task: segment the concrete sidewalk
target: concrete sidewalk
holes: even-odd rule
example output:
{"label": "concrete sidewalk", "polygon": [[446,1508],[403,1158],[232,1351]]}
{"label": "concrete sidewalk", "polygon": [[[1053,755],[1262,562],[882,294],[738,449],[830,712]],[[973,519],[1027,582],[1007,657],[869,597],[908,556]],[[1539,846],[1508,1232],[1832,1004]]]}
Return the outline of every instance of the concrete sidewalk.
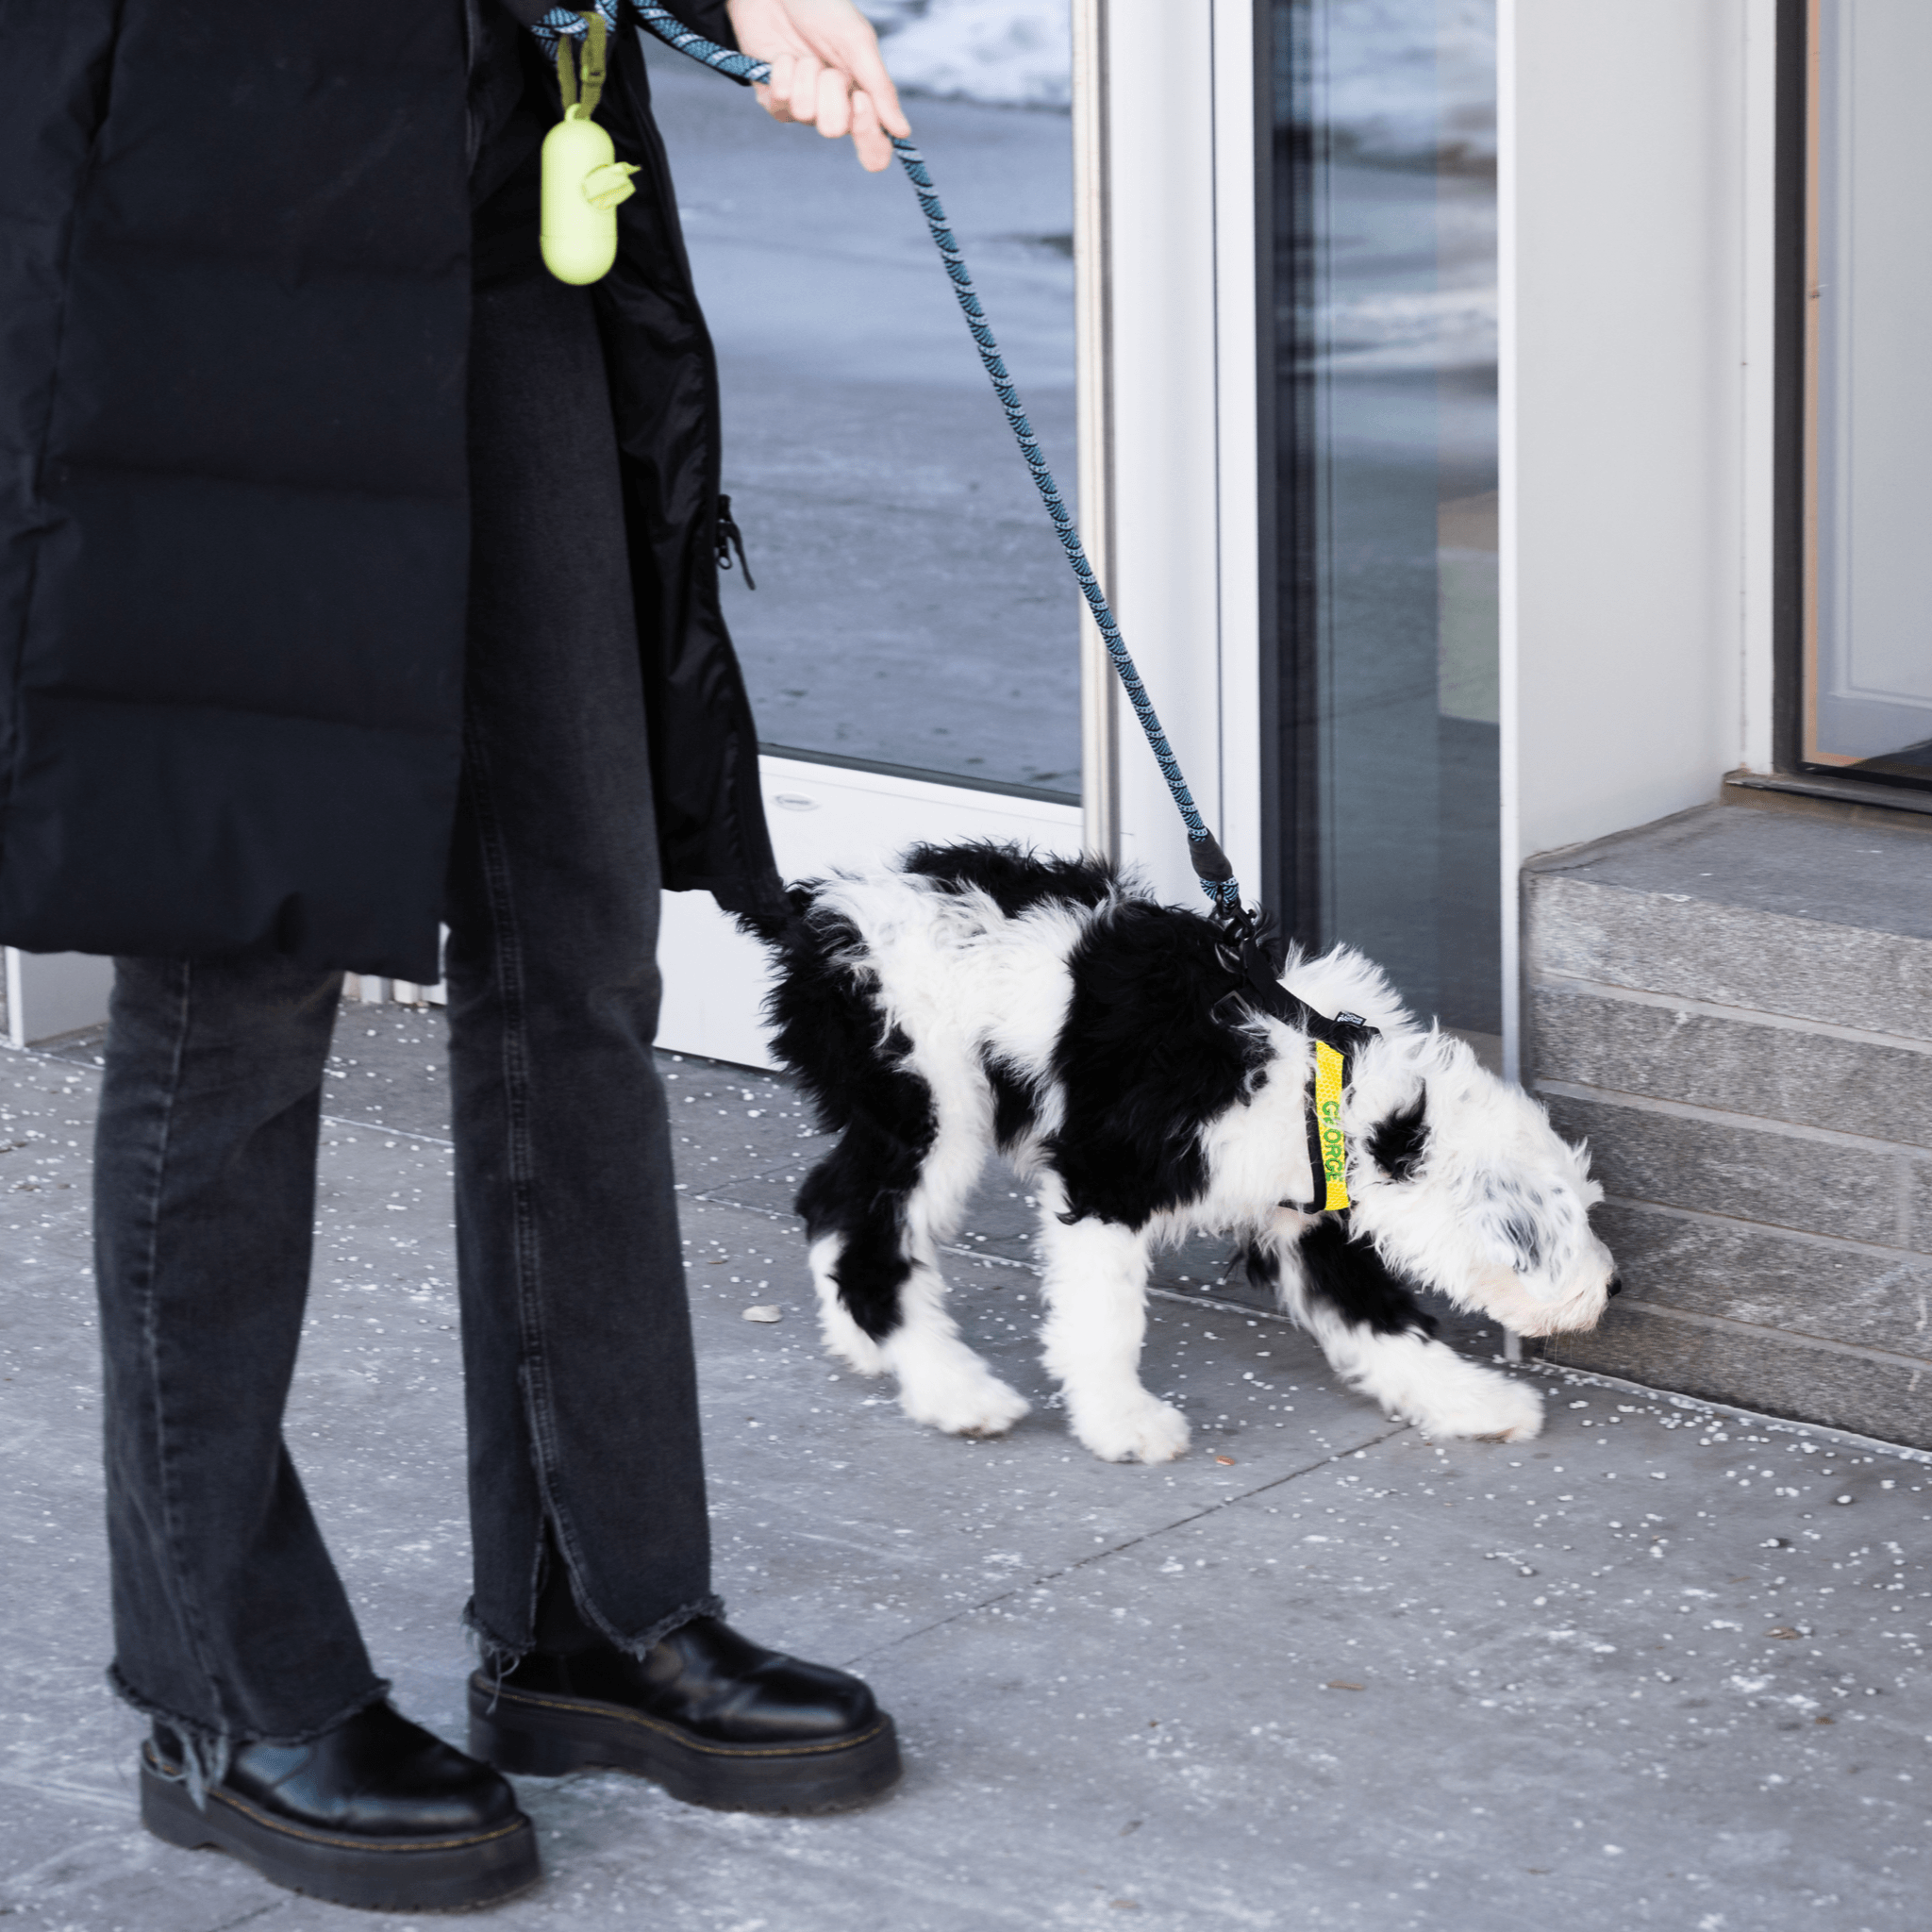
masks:
{"label": "concrete sidewalk", "polygon": [[[790,1193],[812,1137],[781,1082],[702,1062],[666,1060],[683,1173],[723,1591],[751,1634],[865,1673],[901,1722],[909,1770],[900,1792],[869,1813],[798,1822],[699,1813],[618,1774],[522,1781],[550,1875],[490,1922],[505,1928],[646,1925],[673,1932],[971,1932],[1005,1926],[1477,1931],[1555,1920],[1576,1932],[1918,1928],[1925,1924],[1932,1715],[1921,1657],[1932,1626],[1924,1542],[1932,1458],[1580,1377],[1542,1374],[1552,1423],[1538,1444],[1434,1446],[1338,1389],[1309,1346],[1280,1322],[1229,1298],[1211,1251],[1172,1262],[1149,1339],[1149,1383],[1180,1398],[1198,1432],[1189,1458],[1161,1470],[1106,1466],[1073,1446],[1045,1403],[1007,1441],[974,1445],[916,1430],[878,1391],[821,1358]],[[190,1932],[357,1925],[366,1918],[275,1890],[220,1856],[164,1848],[134,1824],[136,1719],[109,1698],[86,1187],[97,1045],[82,1038],[61,1053],[0,1056],[0,1251],[5,1257],[6,1618],[20,1666],[6,1695],[0,1919],[26,1932]],[[290,1436],[377,1657],[405,1709],[460,1742],[467,1559],[440,1015],[346,1007],[332,1075],[315,1291]],[[962,1325],[1017,1384],[1043,1399],[1017,1189],[1001,1177],[984,1194],[958,1270]],[[752,1303],[782,1307],[776,1326],[741,1319]]]}

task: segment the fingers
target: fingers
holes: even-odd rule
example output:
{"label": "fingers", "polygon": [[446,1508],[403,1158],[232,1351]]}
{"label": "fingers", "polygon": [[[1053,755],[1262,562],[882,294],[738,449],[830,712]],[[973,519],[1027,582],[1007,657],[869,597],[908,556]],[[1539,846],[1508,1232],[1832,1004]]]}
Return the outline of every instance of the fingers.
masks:
{"label": "fingers", "polygon": [[797,60],[791,54],[775,54],[769,60],[770,77],[766,82],[754,84],[754,96],[774,121],[789,123],[793,119],[790,104]]}
{"label": "fingers", "polygon": [[810,125],[817,118],[822,83],[826,72],[813,54],[806,52],[774,64],[773,91],[785,104],[785,112],[774,118]]}
{"label": "fingers", "polygon": [[827,139],[843,139],[852,128],[853,118],[849,77],[844,74],[828,67],[821,70],[818,78],[815,121],[820,133]]}
{"label": "fingers", "polygon": [[908,138],[911,131],[891,80],[879,55],[876,39],[868,31],[864,41],[846,49],[846,66],[857,91],[869,97],[878,123],[891,134]]}
{"label": "fingers", "polygon": [[[783,56],[772,60],[772,81],[755,85],[754,95],[772,118],[782,123],[815,125],[824,138],[836,140],[850,136],[861,165],[869,172],[878,173],[891,164],[892,149],[877,104],[871,93],[854,89],[846,74],[804,56]],[[901,114],[898,125],[908,127]]]}
{"label": "fingers", "polygon": [[770,79],[753,90],[763,109],[777,122],[814,125],[828,139],[851,138],[860,163],[871,173],[885,169],[891,160],[891,135],[909,136],[910,127],[880,55],[875,31],[850,0],[726,0],[741,49],[770,63]]}
{"label": "fingers", "polygon": [[870,94],[860,92],[852,96],[852,141],[861,166],[869,172],[876,173],[888,168],[892,158],[892,149],[889,139],[881,127],[877,109]]}
{"label": "fingers", "polygon": [[838,22],[834,30],[823,32],[812,43],[826,71],[838,73],[848,97],[863,93],[871,97],[878,122],[891,133],[909,137],[910,128],[878,49],[875,33],[862,17],[853,12],[848,22]]}

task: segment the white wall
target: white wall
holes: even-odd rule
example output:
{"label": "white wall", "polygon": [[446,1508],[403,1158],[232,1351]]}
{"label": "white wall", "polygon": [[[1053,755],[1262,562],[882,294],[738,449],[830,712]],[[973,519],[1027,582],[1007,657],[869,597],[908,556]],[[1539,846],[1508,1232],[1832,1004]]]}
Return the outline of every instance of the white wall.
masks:
{"label": "white wall", "polygon": [[1773,0],[1500,0],[1504,881],[1513,919],[1518,867],[1526,856],[1626,828],[1713,798],[1725,770],[1769,758]]}
{"label": "white wall", "polygon": [[72,953],[38,954],[5,948],[6,1040],[14,1047],[24,1047],[106,1021],[114,968],[109,958]]}

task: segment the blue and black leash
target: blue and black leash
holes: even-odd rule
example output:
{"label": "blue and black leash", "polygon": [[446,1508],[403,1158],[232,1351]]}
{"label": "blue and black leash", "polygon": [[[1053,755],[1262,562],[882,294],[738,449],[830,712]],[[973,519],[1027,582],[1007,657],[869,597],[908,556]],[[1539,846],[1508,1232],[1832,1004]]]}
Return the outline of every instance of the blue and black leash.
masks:
{"label": "blue and black leash", "polygon": [[[1088,558],[1077,530],[1041,451],[963,259],[922,153],[910,140],[891,137],[892,147],[913,188],[976,348],[1123,685],[1186,827],[1193,869],[1217,915],[1245,937],[1255,930],[1255,917],[1245,910],[1231,865],[1200,813]],[[755,82],[769,80],[769,65],[707,41],[651,0],[631,0],[638,19],[667,45],[731,77]],[[540,24],[539,32],[552,37],[584,32],[584,13],[558,7]],[[616,0],[601,0],[597,9],[614,24]]]}

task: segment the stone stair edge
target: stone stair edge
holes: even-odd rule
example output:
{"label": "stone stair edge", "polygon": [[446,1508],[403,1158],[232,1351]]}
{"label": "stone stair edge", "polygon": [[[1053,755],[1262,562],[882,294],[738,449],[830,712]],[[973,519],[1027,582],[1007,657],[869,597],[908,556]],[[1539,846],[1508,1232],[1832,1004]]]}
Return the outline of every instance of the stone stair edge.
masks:
{"label": "stone stair edge", "polygon": [[1819,1125],[1815,1123],[1679,1099],[1674,1096],[1567,1078],[1546,1069],[1538,1070],[1529,1090],[1537,1095],[1589,1106],[1621,1108],[1631,1112],[1740,1132],[1760,1133],[1784,1141],[1866,1151],[1877,1156],[1932,1157],[1932,1142],[1901,1140]]}
{"label": "stone stair edge", "polygon": [[1524,991],[1533,1001],[1546,994],[1554,999],[1586,1001],[1594,999],[1627,1007],[1677,1012],[1726,1025],[1799,1035],[1808,1039],[1836,1039],[1878,1049],[1932,1057],[1932,1035],[1899,1034],[1770,1008],[1712,999],[1705,995],[1610,980],[1590,974],[1543,969],[1524,973]]}
{"label": "stone stair edge", "polygon": [[[1595,879],[1568,873],[1535,874],[1525,865],[1524,888],[1528,898],[1531,925],[1539,919],[1563,918],[1574,905],[1584,904],[1609,908],[1622,902],[1634,908],[1696,908],[1700,920],[1720,914],[1729,924],[1762,924],[1768,937],[1782,935],[1796,942],[1811,934],[1865,934],[1911,950],[1932,952],[1932,931],[1903,930],[1866,920],[1762,906],[1717,891],[1687,892],[1615,879]],[[1928,896],[1932,896],[1932,879],[1928,879]]]}
{"label": "stone stair edge", "polygon": [[1617,1304],[1674,1312],[1684,1319],[1809,1339],[1819,1345],[1932,1372],[1932,1339],[1924,1323],[1932,1288],[1932,1257],[1758,1224],[1724,1223],[1720,1217],[1676,1209],[1663,1204],[1612,1197],[1594,1209],[1593,1224],[1617,1258],[1626,1293]]}

